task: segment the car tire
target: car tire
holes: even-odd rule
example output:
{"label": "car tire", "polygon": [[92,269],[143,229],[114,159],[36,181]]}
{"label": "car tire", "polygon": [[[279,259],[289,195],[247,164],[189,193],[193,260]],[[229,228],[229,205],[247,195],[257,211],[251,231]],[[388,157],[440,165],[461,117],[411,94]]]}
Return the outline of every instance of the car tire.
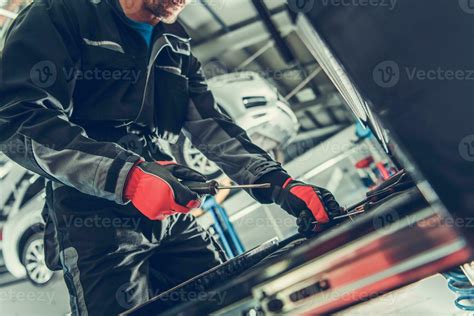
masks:
{"label": "car tire", "polygon": [[223,175],[223,172],[218,168],[216,164],[207,159],[197,148],[193,146],[188,138],[181,134],[176,144],[171,146],[171,151],[177,162],[178,163],[184,165],[197,171],[205,175],[209,180],[213,180],[218,178]]}
{"label": "car tire", "polygon": [[[171,146],[171,150],[172,154],[178,163],[184,165],[193,169],[205,175],[210,180],[214,180],[219,178],[223,176],[223,172],[214,163],[210,161],[190,143],[192,142],[183,135],[180,136],[176,144]],[[277,161],[282,162],[284,161],[285,156],[282,150],[278,148],[275,148],[268,152],[271,157]],[[204,163],[208,167],[201,167]]]}
{"label": "car tire", "polygon": [[22,250],[22,262],[25,267],[27,279],[34,285],[40,287],[47,285],[54,277],[54,272],[48,269],[45,262],[44,248],[43,233],[39,232],[35,233],[28,238]]}

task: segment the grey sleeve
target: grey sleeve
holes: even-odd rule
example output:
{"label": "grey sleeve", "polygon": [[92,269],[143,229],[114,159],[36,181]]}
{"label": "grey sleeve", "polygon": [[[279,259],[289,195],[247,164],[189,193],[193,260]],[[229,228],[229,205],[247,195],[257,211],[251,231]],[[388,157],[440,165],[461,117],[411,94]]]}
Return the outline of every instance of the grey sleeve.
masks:
{"label": "grey sleeve", "polygon": [[[206,83],[199,61],[191,56],[192,60],[190,68],[189,78],[190,100],[188,117],[184,127],[186,135],[203,154],[218,165],[229,177],[238,183],[245,184],[259,183],[264,178],[276,185],[281,185],[289,177],[280,164],[272,159],[263,149],[252,143],[246,132],[229,118],[219,111],[213,96]],[[269,197],[261,197],[252,195],[262,202],[269,202]]]}
{"label": "grey sleeve", "polygon": [[50,179],[75,188],[81,192],[115,201],[122,204],[123,187],[129,170],[140,157],[113,143],[98,142],[88,137],[83,128],[70,122],[68,116],[73,107],[72,96],[74,89],[74,81],[67,81],[64,69],[77,66],[79,56],[71,17],[60,2],[35,2],[18,17],[9,31],[0,61],[0,149],[10,158],[26,168]]}

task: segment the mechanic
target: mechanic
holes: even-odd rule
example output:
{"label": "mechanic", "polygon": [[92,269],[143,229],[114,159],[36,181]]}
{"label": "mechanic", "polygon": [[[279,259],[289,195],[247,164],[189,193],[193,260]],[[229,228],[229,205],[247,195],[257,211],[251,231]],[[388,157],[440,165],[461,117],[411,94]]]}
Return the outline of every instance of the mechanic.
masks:
{"label": "mechanic", "polygon": [[[61,268],[69,291],[71,308],[74,315],[92,315],[115,314],[148,300],[151,293],[165,290],[221,263],[224,259],[215,243],[188,212],[199,205],[199,196],[187,188],[181,181],[206,181],[205,177],[197,172],[173,162],[158,146],[157,137],[173,143],[181,131],[229,176],[239,184],[271,183],[273,188],[248,191],[260,203],[277,203],[285,210],[296,217],[300,232],[311,233],[318,226],[331,225],[331,220],[341,209],[330,192],[292,179],[279,164],[271,159],[268,154],[251,142],[245,132],[217,109],[212,93],[208,89],[199,61],[191,53],[188,35],[177,21],[177,16],[187,4],[188,0],[37,0],[22,11],[9,30],[1,58],[0,111],[0,148],[10,158],[26,168],[47,178],[47,206],[43,215],[46,223],[45,244],[48,266],[53,269]],[[78,217],[82,221],[98,215],[102,218],[127,219],[127,224],[95,227],[71,225]],[[118,290],[126,293],[126,305],[118,296]],[[131,226],[129,218],[140,218],[139,224]]]}

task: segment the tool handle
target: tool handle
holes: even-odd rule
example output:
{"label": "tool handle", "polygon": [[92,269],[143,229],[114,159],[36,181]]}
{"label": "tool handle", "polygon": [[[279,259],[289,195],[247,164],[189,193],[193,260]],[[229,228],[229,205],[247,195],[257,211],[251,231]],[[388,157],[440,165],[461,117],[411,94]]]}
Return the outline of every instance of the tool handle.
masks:
{"label": "tool handle", "polygon": [[187,187],[192,191],[198,194],[199,195],[210,195],[214,196],[218,193],[219,189],[218,188],[219,184],[217,181],[201,182],[185,181],[180,182]]}

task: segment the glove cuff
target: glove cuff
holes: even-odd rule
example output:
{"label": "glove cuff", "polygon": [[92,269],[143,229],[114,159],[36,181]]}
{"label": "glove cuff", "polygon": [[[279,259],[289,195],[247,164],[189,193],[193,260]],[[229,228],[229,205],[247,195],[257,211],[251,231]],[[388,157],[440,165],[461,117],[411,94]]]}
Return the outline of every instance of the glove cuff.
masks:
{"label": "glove cuff", "polygon": [[281,187],[284,189],[294,181],[294,179],[290,177],[290,178],[287,179]]}
{"label": "glove cuff", "polygon": [[127,176],[127,178],[125,182],[123,196],[125,201],[128,202],[132,199],[135,193],[138,183],[140,179],[140,174],[137,169],[138,165],[139,165],[145,161],[141,160],[138,160],[130,170]]}
{"label": "glove cuff", "polygon": [[273,184],[271,188],[263,189],[252,189],[251,192],[254,197],[262,204],[269,204],[274,202],[272,197],[274,189],[277,187],[282,187],[286,185],[292,181],[292,178],[285,172],[280,170],[276,170],[263,175],[256,182],[256,184],[269,183]]}
{"label": "glove cuff", "polygon": [[177,163],[173,161],[156,161],[154,162],[162,166],[177,165]]}

